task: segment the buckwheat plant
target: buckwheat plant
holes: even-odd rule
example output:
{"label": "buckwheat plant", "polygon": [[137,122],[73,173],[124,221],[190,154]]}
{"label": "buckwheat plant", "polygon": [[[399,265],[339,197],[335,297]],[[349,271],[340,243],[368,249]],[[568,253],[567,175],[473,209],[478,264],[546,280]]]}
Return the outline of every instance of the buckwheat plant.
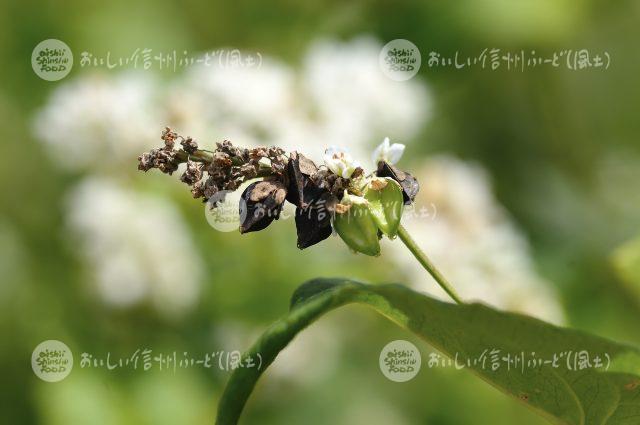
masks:
{"label": "buckwheat plant", "polygon": [[328,238],[334,230],[353,251],[372,256],[380,255],[379,240],[385,236],[394,239],[397,235],[451,298],[460,304],[460,299],[451,286],[414,242],[400,223],[404,205],[411,204],[419,191],[419,183],[411,174],[395,167],[405,149],[404,144],[392,143],[387,137],[373,152],[373,161],[378,168],[369,174],[354,160],[346,149],[332,146],[325,150],[324,163],[319,166],[299,152],[285,152],[277,147],[239,148],[226,140],[217,144],[213,151],[199,149],[198,144],[190,137],[183,137],[166,127],[160,136],[165,145],[140,155],[138,168],[144,172],[154,168],[170,175],[178,169],[179,164],[186,163],[186,168],[179,179],[190,186],[193,197],[207,201],[219,192],[236,190],[246,181],[259,178],[243,191],[239,206],[240,234],[262,230],[278,219],[286,200],[296,207],[295,219],[298,249],[306,249]]}
{"label": "buckwheat plant", "polygon": [[[244,186],[238,207],[240,234],[262,230],[280,217],[285,201],[296,206],[297,247],[306,249],[326,239],[335,231],[351,250],[370,256],[380,256],[380,238],[400,239],[425,269],[456,303],[441,302],[411,290],[405,286],[392,284],[368,285],[348,279],[315,279],[300,286],[293,294],[289,314],[268,328],[236,365],[219,403],[216,424],[236,424],[259,377],[297,333],[329,311],[351,303],[361,303],[371,307],[399,325],[412,331],[461,365],[555,423],[572,424],[602,424],[633,423],[640,410],[640,353],[638,349],[572,330],[560,328],[525,316],[497,311],[483,305],[463,303],[452,287],[400,224],[404,206],[412,203],[420,186],[411,174],[395,167],[406,146],[385,139],[373,154],[376,170],[367,173],[344,149],[333,146],[327,148],[320,166],[299,152],[287,152],[277,147],[240,148],[228,141],[218,142],[213,150],[201,149],[194,140],[166,128],[162,133],[163,146],[140,155],[138,168],[146,172],[154,168],[171,176],[183,162],[186,166],[179,179],[191,188],[192,195],[215,208],[217,203],[208,203]],[[494,360],[506,355],[519,357],[503,367]],[[256,356],[261,359],[260,368],[253,367]],[[487,360],[488,352],[495,356]]]}

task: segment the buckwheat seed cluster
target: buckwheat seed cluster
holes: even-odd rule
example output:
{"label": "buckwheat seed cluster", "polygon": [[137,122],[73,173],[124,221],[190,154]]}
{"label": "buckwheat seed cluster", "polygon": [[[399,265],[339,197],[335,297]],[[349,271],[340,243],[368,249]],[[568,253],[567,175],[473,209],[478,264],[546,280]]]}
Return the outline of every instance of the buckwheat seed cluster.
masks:
{"label": "buckwheat seed cluster", "polygon": [[239,148],[227,140],[217,143],[213,151],[200,149],[196,141],[189,137],[183,137],[167,127],[163,131],[161,137],[164,145],[138,156],[138,169],[146,172],[154,168],[170,175],[177,171],[181,162],[187,165],[179,180],[190,186],[193,197],[205,202],[220,192],[237,190],[243,183],[257,178],[243,190],[239,207],[241,212],[240,233],[262,230],[279,217],[286,200],[296,207],[297,246],[302,250],[329,237],[334,229],[352,250],[370,255],[379,255],[378,240],[384,235],[395,237],[404,205],[412,202],[420,188],[415,178],[394,166],[402,154],[405,145],[391,144],[387,137],[373,154],[376,170],[368,175],[346,150],[331,146],[324,152],[324,164],[319,166],[299,152],[288,153],[277,147]]}

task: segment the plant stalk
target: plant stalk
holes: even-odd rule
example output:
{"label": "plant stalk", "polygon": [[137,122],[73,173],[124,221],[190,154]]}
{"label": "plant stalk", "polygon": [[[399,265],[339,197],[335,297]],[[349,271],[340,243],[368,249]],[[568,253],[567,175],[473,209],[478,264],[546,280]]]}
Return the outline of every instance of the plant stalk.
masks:
{"label": "plant stalk", "polygon": [[400,239],[428,273],[432,276],[439,285],[456,303],[461,304],[465,303],[460,298],[453,287],[435,266],[420,247],[416,243],[411,237],[407,230],[401,225],[398,227],[398,235]]}
{"label": "plant stalk", "polygon": [[192,160],[192,161],[204,163],[206,164],[212,162],[213,158],[213,154],[207,151],[201,150],[197,150],[192,154],[187,154],[184,150],[180,150],[176,152],[176,158],[181,162],[186,162],[188,158]]}

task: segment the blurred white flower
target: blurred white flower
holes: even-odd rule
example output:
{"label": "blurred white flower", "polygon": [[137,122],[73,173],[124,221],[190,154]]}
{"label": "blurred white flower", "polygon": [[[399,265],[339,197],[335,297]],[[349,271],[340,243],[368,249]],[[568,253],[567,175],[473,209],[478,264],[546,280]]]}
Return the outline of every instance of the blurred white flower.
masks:
{"label": "blurred white flower", "polygon": [[329,141],[338,140],[350,149],[356,159],[368,156],[375,140],[386,134],[409,140],[417,135],[429,116],[430,101],[425,84],[416,79],[399,84],[385,77],[378,67],[377,57],[382,46],[372,38],[362,37],[349,42],[320,41],[313,44],[304,58],[302,69],[293,68],[272,58],[265,57],[261,67],[236,68],[195,67],[172,85],[167,96],[168,124],[189,133],[197,139],[216,140],[227,138],[241,145],[276,144],[287,150],[298,150],[315,159],[321,158]]}
{"label": "blurred white flower", "polygon": [[166,124],[198,140],[203,147],[225,139],[244,146],[274,144],[289,150],[298,150],[317,160],[321,158],[328,141],[336,140],[348,147],[356,159],[368,156],[374,142],[386,134],[406,140],[414,139],[429,117],[430,100],[424,83],[416,79],[399,84],[387,78],[378,67],[378,55],[382,46],[373,38],[361,37],[348,42],[326,40],[313,43],[304,58],[302,67],[298,69],[265,56],[260,67],[193,66],[183,75],[163,85],[157,84],[151,74],[121,74],[116,76],[88,75],[61,85],[36,117],[34,128],[37,136],[48,146],[55,160],[68,168],[78,169],[130,158],[157,144],[159,132]]}
{"label": "blurred white flower", "polygon": [[179,314],[196,302],[203,270],[196,248],[192,244],[188,231],[181,217],[171,204],[159,198],[137,192],[122,186],[114,180],[102,178],[88,178],[73,189],[68,202],[68,220],[71,231],[77,237],[79,244],[78,251],[87,261],[90,266],[91,280],[97,293],[105,303],[119,307],[125,307],[147,302],[168,315]]}
{"label": "blurred white flower", "polygon": [[152,102],[158,91],[152,77],[130,74],[122,74],[115,77],[92,75],[74,80],[61,86],[55,90],[45,106],[36,116],[34,128],[37,137],[44,142],[54,160],[62,166],[73,170],[110,164],[122,160],[129,161],[143,150],[157,143],[159,129],[163,124]]}
{"label": "blurred white flower", "polygon": [[305,148],[312,143],[326,146],[327,142],[339,140],[341,144],[349,148],[355,158],[368,158],[377,141],[387,134],[399,139],[408,140],[415,138],[426,122],[430,114],[430,98],[425,84],[418,79],[398,83],[387,78],[379,68],[378,58],[382,45],[372,37],[359,37],[347,42],[341,42],[330,40],[319,41],[311,46],[304,62],[302,78],[302,86],[314,110],[319,129],[311,139],[301,139],[297,143],[305,143]]}
{"label": "blurred white flower", "polygon": [[279,126],[285,125],[288,119],[296,120],[296,108],[294,102],[297,95],[295,88],[295,73],[293,69],[275,60],[265,57],[260,68],[254,67],[240,68],[212,66],[198,66],[191,69],[182,77],[175,81],[169,90],[167,106],[170,124],[196,138],[212,141],[228,139],[239,145],[278,144],[275,134]]}
{"label": "blurred white flower", "polygon": [[356,168],[360,166],[358,162],[353,159],[347,149],[334,146],[331,146],[326,149],[323,156],[324,162],[328,169],[337,175],[346,178],[350,178]]}
{"label": "blurred white flower", "polygon": [[405,149],[405,145],[397,143],[390,144],[390,140],[387,136],[383,141],[374,151],[372,155],[373,164],[377,165],[381,161],[385,161],[390,164],[395,164],[399,161],[403,154]]}
{"label": "blurred white flower", "polygon": [[[479,300],[499,308],[520,312],[557,323],[563,322],[563,313],[551,285],[538,275],[532,262],[528,242],[515,225],[504,208],[494,198],[488,177],[483,168],[446,156],[428,159],[415,174],[421,185],[413,215],[409,209],[403,218],[403,223],[417,242],[433,260],[465,300]],[[392,242],[387,247],[401,266],[400,270],[406,270],[414,287],[445,299],[444,293],[400,243]],[[432,204],[436,210],[435,217],[419,218],[419,210]]]}

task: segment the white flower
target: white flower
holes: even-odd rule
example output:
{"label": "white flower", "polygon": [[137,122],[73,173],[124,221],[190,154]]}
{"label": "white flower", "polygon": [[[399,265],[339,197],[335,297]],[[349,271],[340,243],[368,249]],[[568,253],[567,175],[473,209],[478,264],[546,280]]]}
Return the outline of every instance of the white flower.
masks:
{"label": "white flower", "polygon": [[378,165],[377,164],[381,161],[385,161],[390,164],[396,164],[400,159],[405,149],[405,145],[397,143],[390,144],[390,140],[387,136],[383,141],[374,151],[372,156],[374,164]]}
{"label": "white flower", "polygon": [[360,36],[345,42],[331,39],[319,40],[311,45],[303,61],[303,70],[300,88],[306,102],[310,103],[313,122],[318,123],[307,135],[296,135],[290,139],[298,150],[311,153],[318,146],[326,146],[326,140],[338,141],[349,148],[354,157],[369,160],[371,151],[386,134],[405,141],[414,140],[431,114],[431,99],[428,88],[421,79],[415,78],[400,84],[386,77],[378,67],[378,56],[382,46],[376,39],[366,36]]}
{"label": "white flower", "polygon": [[360,166],[358,162],[353,159],[349,152],[345,149],[334,146],[331,146],[325,151],[324,158],[325,165],[335,174],[344,178],[350,178],[356,168]]}
{"label": "white flower", "polygon": [[86,281],[101,300],[113,307],[126,308],[144,303],[150,304],[167,317],[177,316],[187,311],[197,302],[203,273],[203,266],[186,224],[180,214],[171,203],[164,199],[139,192],[111,178],[88,177],[78,184],[71,192],[68,203],[67,218],[69,227],[78,243],[78,250],[87,265],[88,277]]}
{"label": "white flower", "polygon": [[158,136],[158,122],[164,122],[154,101],[158,86],[153,78],[126,73],[113,77],[98,75],[87,75],[63,84],[56,89],[45,105],[37,114],[34,121],[34,130],[36,135],[44,144],[55,161],[63,167],[73,170],[100,167],[104,168],[123,162],[129,164],[132,157],[137,156],[140,152],[153,146]]}
{"label": "white flower", "polygon": [[279,60],[264,56],[261,66],[245,67],[194,66],[181,76],[160,85],[156,78],[125,73],[114,76],[89,75],[61,84],[54,92],[46,104],[36,115],[33,126],[36,135],[57,163],[74,170],[99,167],[112,169],[154,146],[157,140],[160,126],[168,125],[200,141],[229,139],[240,145],[249,146],[276,144],[285,149],[302,151],[308,156],[318,158],[323,154],[326,140],[347,140],[350,151],[356,158],[369,158],[373,143],[386,133],[406,141],[414,140],[430,115],[431,100],[427,86],[418,78],[399,84],[384,76],[378,68],[378,56],[382,45],[371,37],[358,37],[349,41],[319,40],[310,45],[299,68],[294,68]]}

